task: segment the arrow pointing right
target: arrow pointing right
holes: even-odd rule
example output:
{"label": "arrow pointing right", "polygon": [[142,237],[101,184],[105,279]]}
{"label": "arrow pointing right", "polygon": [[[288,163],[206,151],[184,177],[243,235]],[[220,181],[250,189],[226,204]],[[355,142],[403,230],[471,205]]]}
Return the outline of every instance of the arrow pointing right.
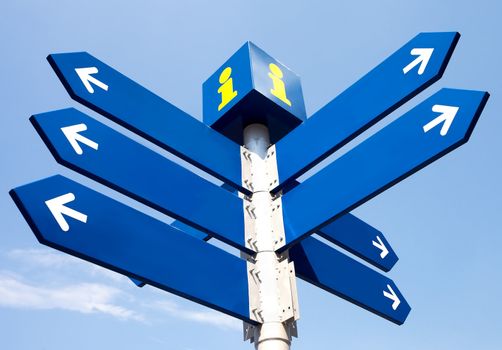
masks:
{"label": "arrow pointing right", "polygon": [[434,50],[434,48],[415,48],[410,51],[411,55],[418,56],[416,59],[403,68],[403,73],[406,74],[412,69],[416,66],[420,64],[418,71],[418,74],[421,75],[423,74],[431,57]]}
{"label": "arrow pointing right", "polygon": [[392,308],[393,310],[397,310],[397,309],[401,302],[399,298],[396,294],[392,288],[388,283],[387,286],[387,287],[390,292],[390,293],[385,290],[383,291],[383,295],[393,301]]}
{"label": "arrow pointing right", "polygon": [[[282,196],[282,202],[286,236],[286,245],[279,249],[283,251],[305,236],[314,232],[338,218],[463,144],[467,142],[482,111],[489,96],[488,92],[451,89],[443,89],[438,92],[337,159],[323,169]],[[455,126],[451,128],[447,125],[441,136],[434,133],[424,133],[422,127],[432,122],[439,124],[442,120],[436,118],[434,111],[446,111],[443,106],[459,106],[455,118]],[[453,117],[453,110],[449,110],[449,114],[440,116],[444,120]],[[316,203],[316,206],[305,206],[305,203]]]}
{"label": "arrow pointing right", "polygon": [[83,151],[79,144],[79,142],[84,144],[94,149],[94,150],[98,150],[98,144],[95,142],[79,134],[79,132],[86,131],[88,127],[83,122],[79,124],[73,125],[61,128],[61,132],[62,131],[77,154],[82,155]]}
{"label": "arrow pointing right", "polygon": [[[441,78],[460,35],[456,33],[421,33],[331,101],[276,143],[276,150],[279,181],[272,192],[276,193],[283,188],[285,192],[292,189],[291,185],[294,180],[403,104]],[[405,73],[418,65],[418,74]],[[410,53],[420,55],[410,64]]]}
{"label": "arrow pointing right", "polygon": [[433,128],[443,122],[444,123],[440,131],[440,135],[443,136],[447,135],[449,129],[460,107],[449,106],[443,105],[435,105],[431,108],[433,112],[442,113],[440,115],[422,127],[425,133],[426,133]]}
{"label": "arrow pointing right", "polygon": [[[365,222],[351,214],[347,213],[329,224],[317,230],[316,233],[325,239],[348,251],[353,254],[380,269],[387,272],[397,263],[398,257],[385,237],[383,233]],[[375,250],[374,246],[379,248]]]}
{"label": "arrow pointing right", "polygon": [[94,90],[91,84],[91,82],[95,85],[106,91],[108,91],[108,86],[91,75],[91,74],[95,74],[98,73],[98,69],[95,67],[87,67],[85,68],[75,68],[75,70],[85,87],[90,94],[94,93]]}
{"label": "arrow pointing right", "polygon": [[64,205],[75,200],[75,195],[72,193],[68,193],[63,195],[56,197],[46,201],[45,202],[51,213],[55,219],[62,230],[66,232],[69,231],[70,227],[64,217],[63,214],[86,224],[88,216],[75,210],[67,207]]}
{"label": "arrow pointing right", "polygon": [[[289,256],[295,265],[296,275],[300,278],[365,309],[398,324],[402,324],[406,319],[411,309],[406,300],[392,280],[357,261],[313,237],[307,237],[289,250]],[[391,310],[388,300],[382,297],[382,291],[387,287],[391,293],[387,292],[390,296],[384,295],[393,301]]]}
{"label": "arrow pointing right", "polygon": [[[349,301],[397,324],[402,324],[405,320],[410,311],[410,307],[392,280],[355,260],[313,237],[308,237],[290,249],[290,259],[295,263],[296,276],[325,290]],[[357,236],[361,234],[363,239],[366,235],[360,224],[368,225],[348,213],[348,220],[341,220],[343,225],[334,225],[333,230],[339,232],[351,228],[356,228],[354,232],[347,232],[348,237],[351,233]],[[205,240],[210,238],[199,231],[191,229],[177,221],[170,225],[200,240]],[[387,299],[382,298],[382,289],[386,287],[390,290],[389,297],[397,306],[391,310]],[[142,280],[128,276],[138,287],[143,287],[146,283]],[[388,259],[397,258],[391,249]],[[143,251],[143,256],[149,256],[148,251]],[[344,239],[344,243],[351,243]],[[190,231],[184,231],[187,227]],[[372,227],[370,231],[376,231]],[[340,238],[340,234],[335,234]]]}
{"label": "arrow pointing right", "polygon": [[383,259],[388,255],[389,251],[385,245],[382,240],[379,236],[376,236],[376,238],[378,242],[372,241],[373,246],[381,250],[380,257]]}

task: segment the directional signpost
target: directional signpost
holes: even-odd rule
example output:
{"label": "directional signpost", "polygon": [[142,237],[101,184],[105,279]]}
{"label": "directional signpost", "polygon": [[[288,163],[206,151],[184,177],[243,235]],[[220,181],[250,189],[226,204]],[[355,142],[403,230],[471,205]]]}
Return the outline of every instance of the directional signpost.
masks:
{"label": "directional signpost", "polygon": [[[468,141],[489,96],[487,92],[443,88],[335,160],[316,174],[300,183],[295,179],[441,78],[460,36],[454,33],[421,33],[307,120],[299,76],[249,41],[203,83],[204,117],[200,122],[89,54],[84,52],[48,55],[48,60],[72,98],[153,143],[223,181],[222,187],[215,185],[140,143],[72,108],[34,115],[30,120],[56,160],[63,165],[177,220],[168,225],[64,177],[55,176],[13,189],[10,194],[38,239],[41,243],[128,276],[139,286],[149,284],[232,316],[244,321],[244,336],[260,350],[287,350],[296,331],[299,312],[296,277],[397,324],[403,324],[412,309],[392,279],[354,259],[351,254],[387,273],[399,260],[383,233],[350,213],[355,208]],[[206,242],[213,237],[240,250],[241,256],[237,257]],[[341,249],[336,248],[311,235],[315,233]]]}

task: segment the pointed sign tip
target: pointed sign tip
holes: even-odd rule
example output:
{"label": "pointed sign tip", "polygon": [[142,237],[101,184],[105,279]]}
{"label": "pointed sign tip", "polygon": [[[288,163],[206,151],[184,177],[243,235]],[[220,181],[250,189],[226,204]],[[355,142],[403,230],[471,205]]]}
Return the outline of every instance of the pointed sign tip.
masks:
{"label": "pointed sign tip", "polygon": [[22,199],[19,192],[22,192],[24,187],[28,185],[17,187],[10,190],[9,193],[10,196],[16,206],[21,213],[23,217],[34,234],[39,243],[44,245],[48,245],[48,241],[43,237],[42,233],[38,230],[37,226],[32,219],[23,203]]}
{"label": "pointed sign tip", "polygon": [[463,90],[472,95],[473,100],[478,100],[474,103],[476,103],[475,111],[473,112],[473,116],[471,121],[469,125],[463,138],[463,143],[466,143],[470,138],[479,119],[490,96],[489,92],[484,91],[470,90]]}

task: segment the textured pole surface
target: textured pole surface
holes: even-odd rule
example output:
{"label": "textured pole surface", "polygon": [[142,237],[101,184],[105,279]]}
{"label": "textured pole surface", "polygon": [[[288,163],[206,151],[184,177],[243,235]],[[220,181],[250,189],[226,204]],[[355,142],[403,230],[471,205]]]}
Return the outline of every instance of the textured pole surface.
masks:
{"label": "textured pole surface", "polygon": [[268,128],[260,124],[252,124],[244,129],[244,144],[248,151],[254,154],[253,160],[251,164],[251,179],[253,186],[251,201],[255,209],[255,215],[254,222],[257,252],[255,256],[255,268],[260,280],[258,291],[259,295],[261,316],[263,323],[255,328],[254,341],[256,350],[290,350],[290,338],[287,325],[284,321],[280,303],[282,287],[279,282],[279,258],[275,252],[275,239],[273,234],[272,203],[273,199],[269,191],[270,183],[270,176],[267,171],[267,150],[270,144]]}

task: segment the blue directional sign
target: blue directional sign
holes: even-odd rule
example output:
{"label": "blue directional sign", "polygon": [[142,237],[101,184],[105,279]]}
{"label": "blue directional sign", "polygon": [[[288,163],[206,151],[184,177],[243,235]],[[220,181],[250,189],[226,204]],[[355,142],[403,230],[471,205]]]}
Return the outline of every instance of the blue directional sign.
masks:
{"label": "blue directional sign", "polygon": [[[461,145],[467,142],[489,96],[488,92],[448,89],[443,89],[438,92],[362,143],[357,146],[325,168],[284,195],[282,199],[287,243],[281,250],[285,250],[294,243],[373,197]],[[307,203],[314,203],[317,205],[304,205]]]}
{"label": "blue directional sign", "polygon": [[[385,272],[389,272],[399,259],[382,232],[373,227],[350,213],[347,213],[329,224],[316,231],[317,234],[347,251],[353,254]],[[205,240],[210,240],[210,236],[179,221],[174,221],[171,225],[197,238]]]}
{"label": "blue directional sign", "polygon": [[[384,271],[390,271],[397,262],[398,258],[396,254],[381,231],[378,230],[350,213],[347,213],[329,224],[319,229],[316,233],[322,237],[362,259],[376,267]],[[301,184],[295,180],[290,183],[294,187]]]}
{"label": "blue directional sign", "polygon": [[[376,267],[387,272],[397,263],[398,259],[396,254],[385,237],[383,233],[350,213],[347,213],[331,223],[319,229],[316,233],[331,242],[355,255]],[[199,239],[210,240],[210,236],[179,221],[174,221],[171,225]],[[232,191],[233,190],[223,183],[222,188]],[[299,184],[295,180],[295,185]]]}
{"label": "blue directional sign", "polygon": [[368,310],[397,324],[402,324],[405,320],[411,309],[406,301],[392,280],[355,261],[312,237],[309,237],[290,249],[289,254],[295,264],[295,270],[298,277]]}
{"label": "blue directional sign", "polygon": [[244,217],[242,198],[207,181],[131,139],[86,115],[74,109],[65,109],[36,115],[30,119],[44,141],[58,162],[72,169],[123,193],[162,212],[212,235],[244,251],[249,251],[244,242]]}
{"label": "blue directional sign", "polygon": [[394,110],[441,78],[460,36],[457,32],[445,33],[422,33],[418,35],[358,81],[314,114],[305,122],[293,130],[276,144],[279,179],[279,184],[274,190],[274,193],[286,186],[291,181],[328,156]]}
{"label": "blue directional sign", "polygon": [[243,187],[241,183],[241,165],[239,145],[230,140],[125,76],[86,52],[51,54],[47,59],[72,98],[90,108],[134,132],[192,164],[248,194],[249,190]]}
{"label": "blue directional sign", "polygon": [[[410,311],[409,306],[395,285],[393,281],[352,259],[312,237],[309,237],[290,249],[290,260],[294,262],[297,277],[324,289],[351,302],[398,324],[402,324]],[[362,231],[378,232],[360,220],[348,214],[338,220],[342,223],[333,228],[333,237],[357,235]],[[147,283],[141,280],[130,278],[137,286],[142,287]],[[194,237],[201,239],[207,238],[200,232],[193,230]],[[355,239],[345,239],[350,245]],[[176,226],[180,223],[176,221],[171,226]],[[356,231],[343,231],[352,229]]]}
{"label": "blue directional sign", "polygon": [[317,234],[335,244],[384,271],[388,271],[398,262],[398,257],[386,239],[383,233],[351,214],[347,213],[329,224],[316,231]]}
{"label": "blue directional sign", "polygon": [[190,236],[163,223],[62,176],[55,176],[13,189],[10,194],[32,229],[40,243],[142,281],[159,288],[241,319],[252,324],[257,324],[250,317],[246,261],[232,255],[205,242]]}

